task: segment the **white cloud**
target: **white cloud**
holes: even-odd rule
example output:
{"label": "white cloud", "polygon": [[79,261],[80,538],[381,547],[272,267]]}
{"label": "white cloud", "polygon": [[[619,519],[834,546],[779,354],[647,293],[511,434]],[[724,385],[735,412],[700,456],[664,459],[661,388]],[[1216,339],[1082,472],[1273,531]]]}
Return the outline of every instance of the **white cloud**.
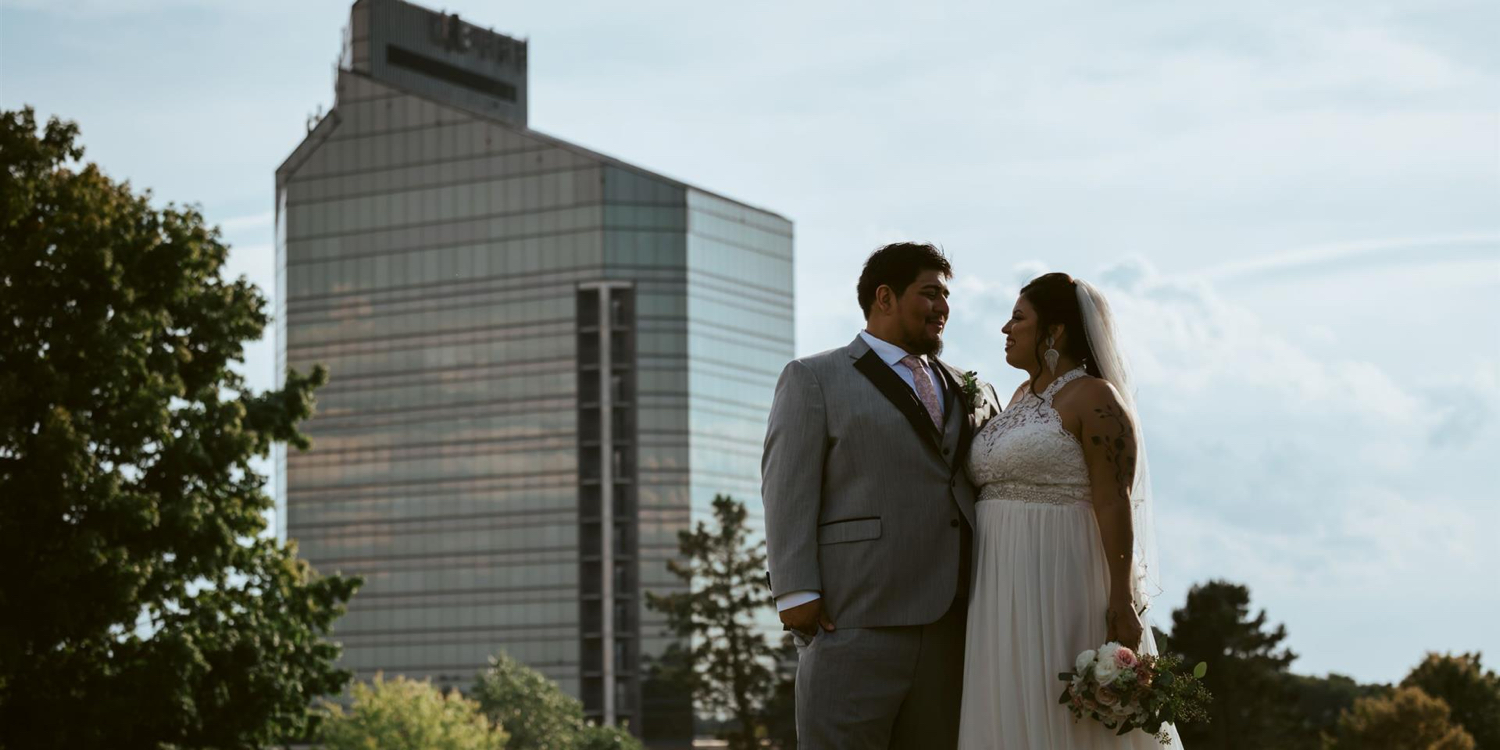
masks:
{"label": "white cloud", "polygon": [[1382,239],[1335,243],[1304,248],[1231,262],[1200,271],[1200,275],[1218,282],[1240,281],[1320,270],[1346,272],[1355,266],[1413,262],[1466,262],[1478,259],[1500,263],[1500,233],[1473,233],[1444,236]]}

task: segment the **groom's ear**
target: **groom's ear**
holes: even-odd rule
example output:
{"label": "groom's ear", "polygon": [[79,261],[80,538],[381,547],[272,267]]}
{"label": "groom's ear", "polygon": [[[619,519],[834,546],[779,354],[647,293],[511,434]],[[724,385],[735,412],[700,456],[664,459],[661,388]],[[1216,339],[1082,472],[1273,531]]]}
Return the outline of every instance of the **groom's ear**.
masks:
{"label": "groom's ear", "polygon": [[875,290],[872,308],[872,312],[877,309],[885,313],[889,313],[894,307],[897,296],[893,288],[888,285],[881,285]]}

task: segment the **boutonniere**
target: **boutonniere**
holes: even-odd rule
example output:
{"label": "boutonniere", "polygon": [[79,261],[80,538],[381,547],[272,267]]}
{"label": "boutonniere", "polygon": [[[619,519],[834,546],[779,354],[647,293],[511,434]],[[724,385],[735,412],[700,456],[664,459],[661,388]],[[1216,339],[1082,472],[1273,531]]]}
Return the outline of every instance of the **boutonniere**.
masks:
{"label": "boutonniere", "polygon": [[969,404],[976,405],[980,396],[980,388],[976,371],[966,371],[962,376],[962,390]]}

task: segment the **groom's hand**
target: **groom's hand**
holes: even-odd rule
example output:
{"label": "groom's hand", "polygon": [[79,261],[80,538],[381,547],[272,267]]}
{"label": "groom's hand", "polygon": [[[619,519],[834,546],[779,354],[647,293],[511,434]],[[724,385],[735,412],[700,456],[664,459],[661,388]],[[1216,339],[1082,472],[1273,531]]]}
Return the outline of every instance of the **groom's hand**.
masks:
{"label": "groom's hand", "polygon": [[788,627],[809,637],[815,635],[819,628],[832,632],[836,626],[823,610],[823,601],[821,597],[800,605],[790,608],[779,613],[781,621]]}

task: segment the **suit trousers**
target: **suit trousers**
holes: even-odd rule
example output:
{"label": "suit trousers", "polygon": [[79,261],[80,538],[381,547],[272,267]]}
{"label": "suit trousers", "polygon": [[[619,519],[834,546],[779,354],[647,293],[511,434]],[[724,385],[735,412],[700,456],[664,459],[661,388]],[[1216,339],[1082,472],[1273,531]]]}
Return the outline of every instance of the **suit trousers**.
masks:
{"label": "suit trousers", "polygon": [[811,750],[952,748],[956,747],[963,676],[967,597],[957,596],[949,610],[937,621],[926,625],[839,629],[818,632],[810,641],[794,631],[799,657],[795,686],[796,720],[799,748]]}

